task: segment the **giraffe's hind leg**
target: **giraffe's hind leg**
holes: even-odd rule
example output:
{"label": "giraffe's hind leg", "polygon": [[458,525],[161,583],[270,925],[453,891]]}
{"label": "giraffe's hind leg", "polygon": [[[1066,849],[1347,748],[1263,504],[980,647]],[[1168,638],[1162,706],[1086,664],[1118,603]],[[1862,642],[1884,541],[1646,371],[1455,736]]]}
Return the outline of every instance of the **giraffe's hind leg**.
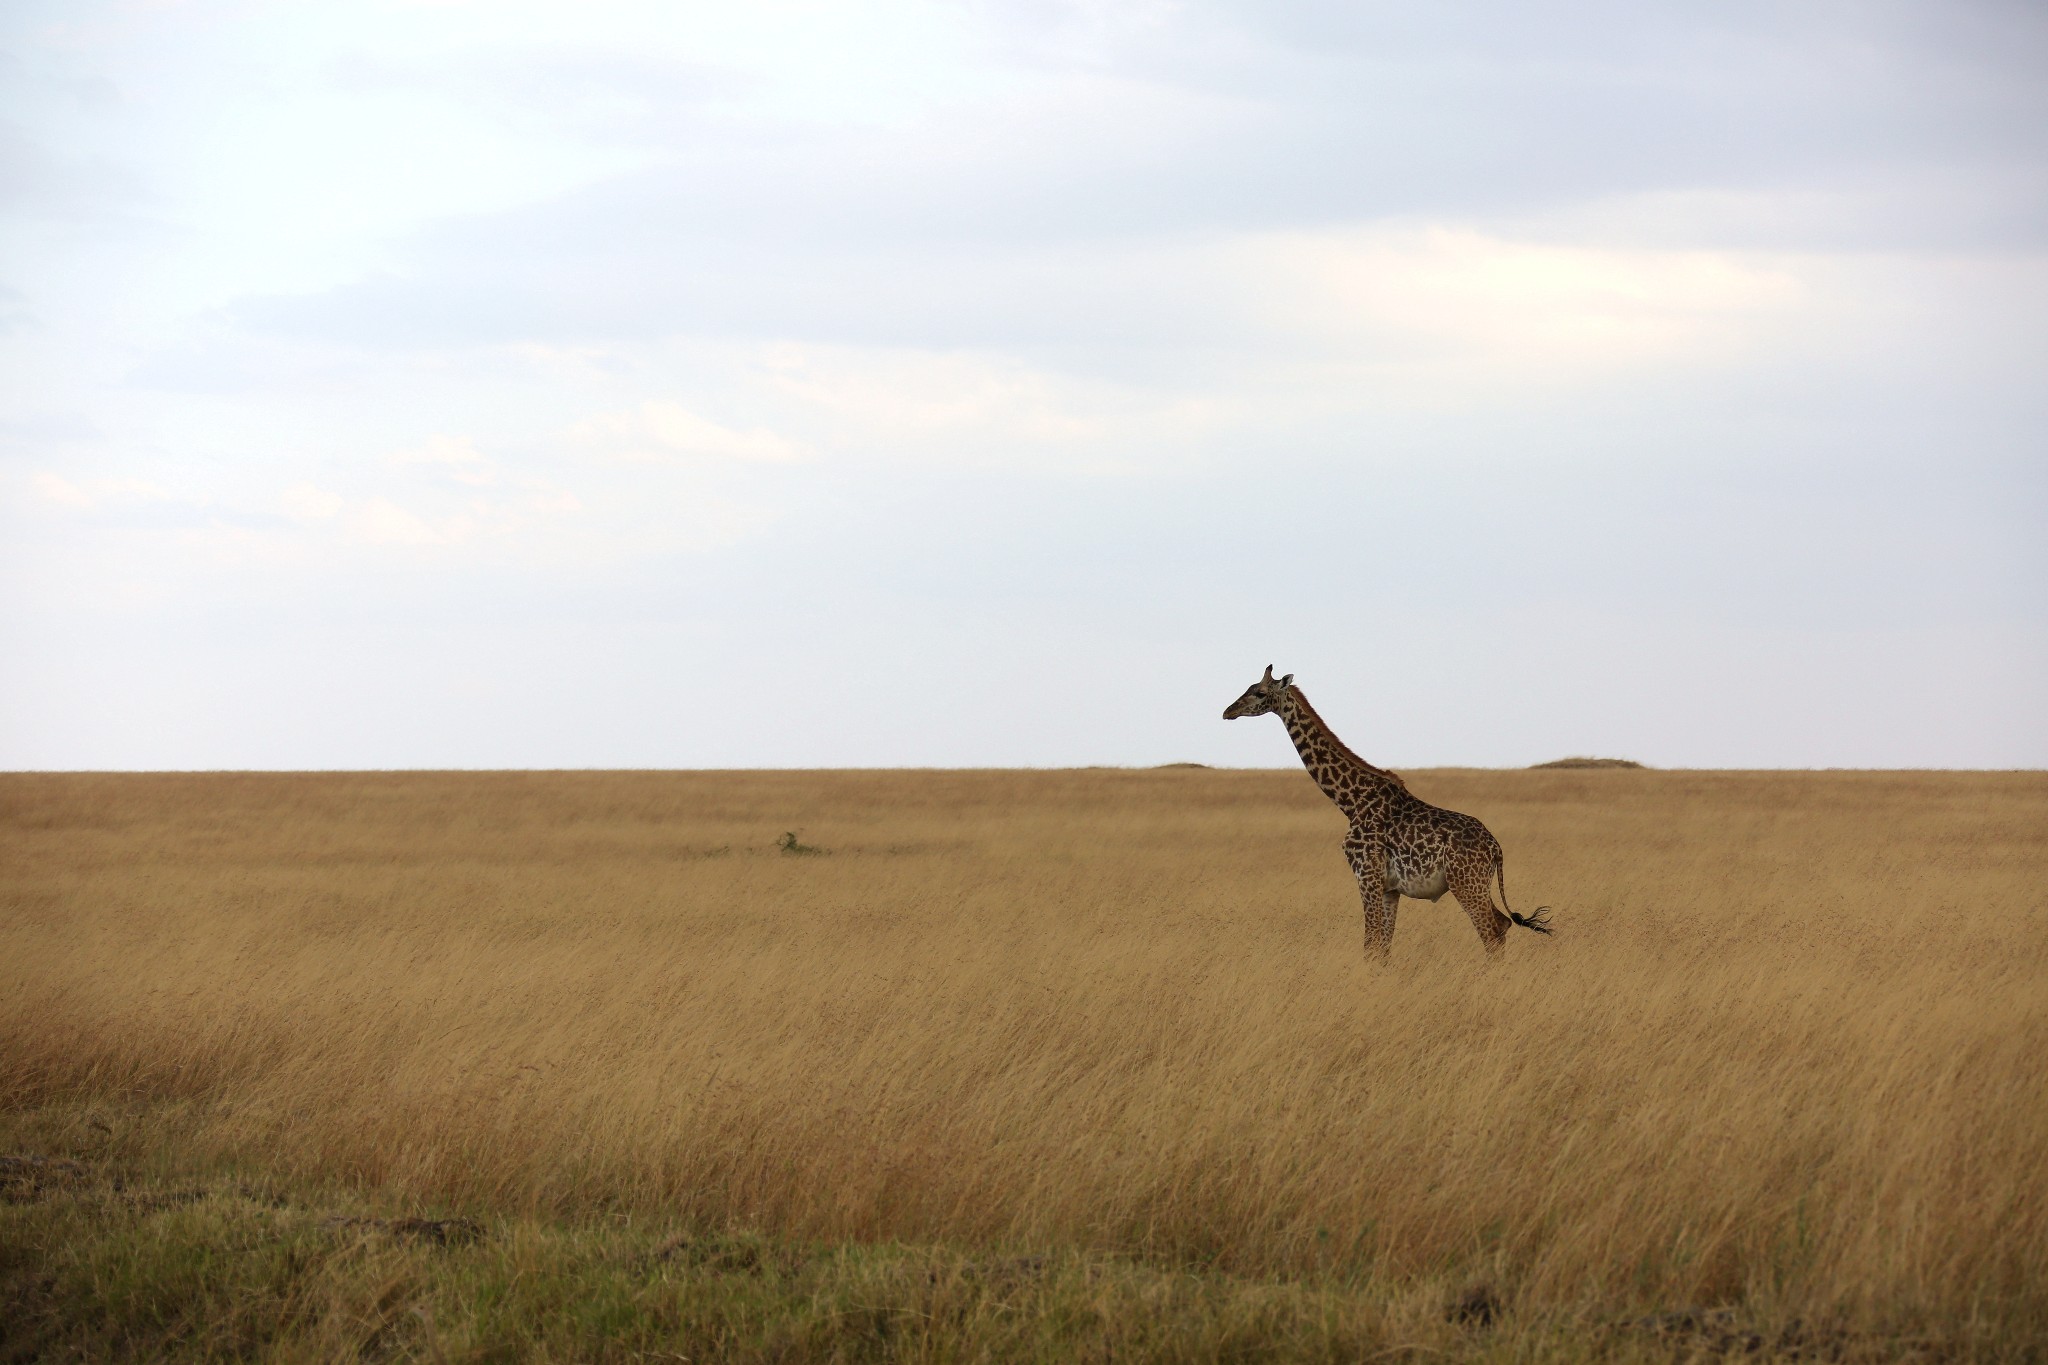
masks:
{"label": "giraffe's hind leg", "polygon": [[1498,957],[1504,950],[1506,933],[1511,921],[1494,906],[1491,894],[1492,868],[1474,868],[1468,864],[1453,868],[1449,877],[1450,890],[1471,920],[1489,957]]}

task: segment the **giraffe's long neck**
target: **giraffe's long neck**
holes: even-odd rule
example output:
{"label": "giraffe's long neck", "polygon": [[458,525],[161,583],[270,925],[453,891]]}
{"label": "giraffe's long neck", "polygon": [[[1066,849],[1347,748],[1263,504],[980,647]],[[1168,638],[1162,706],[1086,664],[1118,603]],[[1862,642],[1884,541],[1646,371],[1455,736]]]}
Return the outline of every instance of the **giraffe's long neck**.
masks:
{"label": "giraffe's long neck", "polygon": [[1406,792],[1405,783],[1395,774],[1370,764],[1345,746],[1312,707],[1298,688],[1289,688],[1281,705],[1276,708],[1309,774],[1330,799],[1348,814],[1358,814],[1354,807],[1376,804],[1392,791]]}

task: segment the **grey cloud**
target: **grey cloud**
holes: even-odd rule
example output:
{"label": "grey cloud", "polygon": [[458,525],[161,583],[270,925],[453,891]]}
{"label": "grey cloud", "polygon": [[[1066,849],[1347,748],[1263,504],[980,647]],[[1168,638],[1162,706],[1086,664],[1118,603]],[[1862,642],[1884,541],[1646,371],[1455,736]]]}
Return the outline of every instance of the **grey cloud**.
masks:
{"label": "grey cloud", "polygon": [[20,291],[0,284],[0,336],[27,330],[34,326],[36,319],[27,295]]}
{"label": "grey cloud", "polygon": [[76,217],[112,199],[123,197],[121,191],[130,187],[133,180],[104,166],[91,170],[66,161],[18,128],[0,124],[0,212],[12,216]]}
{"label": "grey cloud", "polygon": [[677,62],[642,53],[594,48],[538,53],[508,48],[484,48],[453,60],[404,64],[351,53],[328,64],[325,75],[337,90],[350,93],[407,90],[457,97],[501,124],[559,135],[568,134],[597,145],[643,146],[701,133],[719,104],[745,97],[752,85],[740,74],[708,65]]}
{"label": "grey cloud", "polygon": [[1428,6],[1324,0],[1195,0],[1190,9],[1219,25],[1302,51],[1500,59],[1583,70],[1611,67],[1683,69],[1720,59],[1823,65],[1907,63],[1914,68],[1967,66],[1981,72],[2023,77],[2048,51],[2048,16],[2024,0],[1884,0],[1847,6],[1830,0],[1686,0],[1650,6],[1616,0],[1458,0]]}
{"label": "grey cloud", "polygon": [[[105,434],[101,427],[82,412],[47,411],[39,412],[30,411],[0,418],[0,448],[39,449],[56,444],[66,444],[103,439]],[[0,291],[0,301],[4,301],[5,293]]]}
{"label": "grey cloud", "polygon": [[412,278],[382,277],[313,297],[247,301],[233,310],[233,318],[257,330],[381,347],[442,347],[538,339],[567,344],[678,335],[930,348],[1001,347],[1018,349],[1155,345],[1177,348],[1223,338],[1233,314],[1197,289],[1176,296],[1158,276],[1122,277],[1118,260],[1045,253],[782,252],[734,245],[712,251],[686,239],[660,245],[530,257],[502,239],[477,244]]}
{"label": "grey cloud", "polygon": [[[411,242],[397,271],[319,297],[249,300],[237,312],[245,324],[388,346],[682,332],[940,345],[1018,343],[1052,335],[1184,337],[1210,324],[1140,283],[1119,287],[1117,269],[1149,249],[1223,233],[1425,218],[1538,225],[1662,196],[1668,221],[1640,229],[1653,244],[1813,250],[2028,250],[2048,245],[2048,90],[2014,54],[2035,46],[2040,24],[2014,18],[2014,41],[1998,45],[1994,12],[1981,7],[1944,26],[1917,8],[1784,20],[1615,8],[1614,22],[1556,30],[1508,5],[1405,12],[1297,6],[1242,51],[1219,57],[1184,34],[1151,35],[1159,51],[1122,51],[1123,75],[1100,72],[900,127],[805,128],[692,122],[709,75],[601,53],[492,67],[505,87],[568,91],[566,106],[615,84],[636,137],[658,129],[665,152],[655,166],[535,206],[443,223]],[[1209,14],[1206,22],[1251,33],[1259,10]],[[1932,63],[1916,59],[1929,27],[1949,36]],[[1624,211],[1607,218],[1610,233],[1632,231]],[[1690,213],[1686,195],[1722,200]]]}
{"label": "grey cloud", "polygon": [[[1526,198],[1525,180],[1566,194],[1712,184],[1765,185],[1818,175],[1831,178],[1880,166],[2037,167],[2048,142],[2048,93],[2038,75],[2048,64],[2048,13],[2016,4],[1736,5],[1525,4],[1504,0],[1420,6],[1293,1],[1196,5],[1178,40],[1152,32],[1130,35],[1117,55],[1125,70],[1274,109],[1301,110],[1306,152],[1353,150],[1356,168],[1420,172],[1419,193],[1431,195],[1442,178],[1479,195]],[[1204,42],[1187,41],[1186,29],[1213,28]]]}
{"label": "grey cloud", "polygon": [[106,155],[79,155],[64,149],[61,134],[68,120],[119,109],[121,95],[113,82],[98,76],[61,76],[32,66],[10,53],[0,51],[0,90],[6,91],[6,115],[0,115],[0,217],[76,222],[129,215],[148,200],[144,175]]}

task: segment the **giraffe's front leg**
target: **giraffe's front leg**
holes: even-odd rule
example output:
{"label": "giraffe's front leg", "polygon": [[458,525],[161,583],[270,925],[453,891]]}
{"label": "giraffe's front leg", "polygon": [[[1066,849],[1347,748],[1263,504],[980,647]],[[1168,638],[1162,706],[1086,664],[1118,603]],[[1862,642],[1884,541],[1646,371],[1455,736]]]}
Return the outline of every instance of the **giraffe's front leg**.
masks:
{"label": "giraffe's front leg", "polygon": [[1365,951],[1369,960],[1385,961],[1390,958],[1399,898],[1399,892],[1381,889],[1378,914],[1374,914],[1372,891],[1362,888],[1365,911]]}
{"label": "giraffe's front leg", "polygon": [[1387,887],[1387,857],[1383,842],[1355,832],[1345,841],[1345,853],[1358,884],[1363,908],[1365,957],[1370,961],[1384,961],[1390,956],[1399,894]]}

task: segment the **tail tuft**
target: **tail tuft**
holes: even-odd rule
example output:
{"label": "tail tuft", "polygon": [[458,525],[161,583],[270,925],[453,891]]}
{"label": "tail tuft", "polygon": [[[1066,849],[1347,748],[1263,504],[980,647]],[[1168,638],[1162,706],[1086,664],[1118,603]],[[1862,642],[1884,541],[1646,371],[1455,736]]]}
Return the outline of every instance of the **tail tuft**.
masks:
{"label": "tail tuft", "polygon": [[1554,933],[1549,923],[1550,906],[1539,907],[1532,915],[1525,917],[1507,908],[1504,858],[1496,862],[1495,872],[1499,879],[1502,905],[1511,921],[1517,925],[1545,935]]}

